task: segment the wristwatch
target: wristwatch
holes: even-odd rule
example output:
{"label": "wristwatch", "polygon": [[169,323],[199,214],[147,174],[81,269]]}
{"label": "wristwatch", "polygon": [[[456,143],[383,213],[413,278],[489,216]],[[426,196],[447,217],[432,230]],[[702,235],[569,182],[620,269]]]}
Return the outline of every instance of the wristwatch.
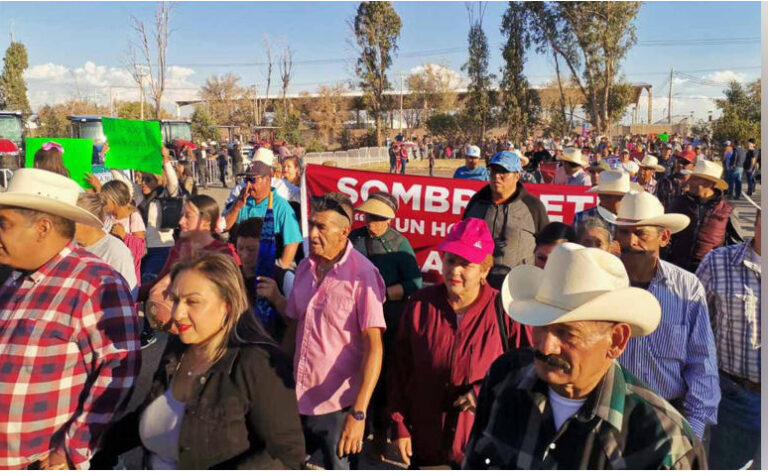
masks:
{"label": "wristwatch", "polygon": [[360,421],[364,421],[366,416],[365,412],[361,411],[350,410],[349,413],[355,420]]}

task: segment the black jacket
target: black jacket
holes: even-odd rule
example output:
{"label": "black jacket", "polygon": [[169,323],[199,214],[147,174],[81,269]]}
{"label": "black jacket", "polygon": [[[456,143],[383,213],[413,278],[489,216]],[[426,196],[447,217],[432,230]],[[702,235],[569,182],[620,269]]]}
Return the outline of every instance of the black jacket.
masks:
{"label": "black jacket", "polygon": [[[199,378],[195,398],[186,402],[179,440],[179,469],[300,469],[305,457],[305,446],[296,400],[291,362],[276,345],[267,342],[254,344],[231,344],[224,356]],[[173,335],[165,350],[148,396],[142,405],[115,425],[106,439],[98,460],[100,467],[110,467],[116,460],[117,455],[141,445],[139,434],[140,415],[148,405],[167,390],[183,353],[184,345]]]}
{"label": "black jacket", "polygon": [[549,223],[546,208],[540,200],[526,190],[522,183],[518,183],[517,190],[506,202],[498,205],[493,202],[489,185],[482,188],[471,198],[464,213],[463,218],[474,217],[484,219],[488,226],[495,242],[494,259],[494,265],[488,277],[488,281],[494,288],[499,289],[506,275],[510,269],[520,264],[532,264],[535,245],[534,235]]}

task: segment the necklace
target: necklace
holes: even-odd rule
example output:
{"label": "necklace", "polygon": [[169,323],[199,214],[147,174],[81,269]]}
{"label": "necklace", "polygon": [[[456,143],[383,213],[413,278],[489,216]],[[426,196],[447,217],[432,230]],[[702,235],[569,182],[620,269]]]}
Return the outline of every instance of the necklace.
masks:
{"label": "necklace", "polygon": [[[200,368],[192,368],[184,372],[185,375],[189,377],[197,376],[203,373],[208,367],[210,363],[206,361],[200,370]],[[184,353],[181,358],[177,366],[176,370],[178,371],[184,358],[188,354]]]}

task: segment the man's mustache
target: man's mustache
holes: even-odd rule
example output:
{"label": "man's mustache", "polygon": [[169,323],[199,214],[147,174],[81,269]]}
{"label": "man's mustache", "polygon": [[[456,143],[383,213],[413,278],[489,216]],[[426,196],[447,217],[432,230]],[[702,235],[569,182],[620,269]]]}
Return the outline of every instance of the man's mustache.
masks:
{"label": "man's mustache", "polygon": [[568,362],[559,357],[555,355],[546,355],[541,352],[537,350],[534,350],[534,358],[541,361],[547,365],[553,367],[558,368],[566,372],[570,372],[571,366]]}

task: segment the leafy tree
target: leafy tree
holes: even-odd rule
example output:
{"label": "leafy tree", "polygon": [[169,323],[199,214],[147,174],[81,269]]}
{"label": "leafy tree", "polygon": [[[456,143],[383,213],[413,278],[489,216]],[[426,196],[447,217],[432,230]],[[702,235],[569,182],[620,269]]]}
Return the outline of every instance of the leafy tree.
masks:
{"label": "leafy tree", "polygon": [[225,125],[246,126],[255,125],[256,121],[254,115],[253,102],[249,98],[247,89],[239,86],[240,77],[230,72],[220,76],[214,74],[207,78],[205,84],[201,87],[200,94],[201,98],[206,101],[212,118],[216,124]]}
{"label": "leafy tree", "polygon": [[313,123],[314,127],[323,138],[326,145],[329,145],[335,142],[335,138],[344,128],[344,122],[347,118],[348,112],[347,100],[344,96],[345,90],[343,83],[332,86],[323,86],[319,87],[318,92],[319,97],[314,105],[309,111],[308,116]]}
{"label": "leafy tree", "polygon": [[408,76],[406,82],[410,94],[409,109],[416,111],[415,123],[419,124],[433,113],[443,113],[456,107],[457,97],[451,90],[453,77],[452,72],[442,65],[425,64],[420,70]]}
{"label": "leafy tree", "polygon": [[28,100],[26,83],[23,78],[23,71],[29,67],[27,52],[24,45],[19,42],[14,42],[10,44],[5,53],[3,70],[0,76],[0,109],[17,110],[21,110],[25,118],[32,112]]}
{"label": "leafy tree", "polygon": [[470,28],[468,36],[468,51],[469,55],[467,63],[462,66],[462,70],[467,72],[469,78],[468,97],[466,106],[467,118],[478,143],[482,142],[489,123],[490,108],[493,103],[491,93],[491,87],[494,75],[488,73],[489,52],[487,38],[482,27],[482,22],[485,6],[480,4],[476,19],[471,4],[467,6],[469,16]]}
{"label": "leafy tree", "polygon": [[291,109],[286,110],[281,107],[276,107],[273,124],[278,128],[275,135],[276,139],[288,142],[290,144],[295,144],[301,141],[300,126],[300,116],[299,112]]}
{"label": "leafy tree", "polygon": [[456,114],[444,113],[439,113],[431,116],[427,121],[427,127],[431,136],[442,139],[451,140],[460,137],[466,137],[468,130],[464,127],[468,122],[468,118],[466,114],[460,113]]}
{"label": "leafy tree", "polygon": [[359,84],[364,93],[363,101],[374,120],[376,135],[376,145],[381,146],[383,127],[382,114],[385,110],[384,105],[384,92],[391,87],[386,73],[392,62],[392,53],[397,52],[397,42],[401,29],[401,19],[393,7],[391,2],[386,1],[360,2],[355,18],[349,23],[354,35],[354,41],[360,53],[355,69],[356,74],[360,80]]}
{"label": "leafy tree", "polygon": [[728,89],[724,91],[726,98],[714,100],[717,106],[724,113],[715,123],[713,129],[713,138],[716,143],[721,143],[726,140],[737,141],[744,143],[750,138],[758,139],[758,147],[760,140],[760,129],[761,121],[760,100],[761,96],[760,89],[762,80],[758,79],[745,87],[736,81],[731,82]]}
{"label": "leafy tree", "polygon": [[212,118],[207,108],[203,105],[196,105],[193,113],[191,117],[191,126],[193,137],[200,139],[202,141],[219,141],[219,130],[215,127],[215,123]]}
{"label": "leafy tree", "polygon": [[141,119],[141,105],[139,101],[121,101],[116,104],[117,117],[123,118],[134,119]]}
{"label": "leafy tree", "polygon": [[611,91],[616,81],[621,62],[636,41],[636,30],[633,22],[641,6],[640,2],[577,2],[525,2],[524,6],[530,13],[528,24],[519,28],[529,28],[539,51],[551,51],[556,61],[555,65],[559,76],[559,60],[563,60],[571,74],[572,79],[581,90],[586,99],[590,120],[600,132],[605,132],[610,126]]}
{"label": "leafy tree", "polygon": [[41,137],[65,137],[69,135],[68,126],[68,122],[66,119],[66,114],[59,111],[53,106],[49,105],[45,105],[38,110],[37,117],[38,127],[35,132]]}
{"label": "leafy tree", "polygon": [[528,136],[530,131],[535,125],[539,116],[540,102],[537,91],[531,89],[523,70],[527,51],[531,45],[531,36],[527,29],[520,28],[527,20],[528,13],[522,2],[510,1],[508,8],[502,19],[501,32],[507,37],[507,41],[502,50],[502,56],[505,62],[502,71],[500,86],[502,93],[502,109],[503,119],[507,126],[508,136],[514,143],[520,143]]}
{"label": "leafy tree", "polygon": [[[608,95],[608,108],[607,113],[608,123],[612,124],[621,120],[627,107],[634,102],[634,96],[635,92],[634,87],[629,83],[624,81],[611,85]],[[588,97],[585,106],[587,110],[592,110],[591,98]]]}

